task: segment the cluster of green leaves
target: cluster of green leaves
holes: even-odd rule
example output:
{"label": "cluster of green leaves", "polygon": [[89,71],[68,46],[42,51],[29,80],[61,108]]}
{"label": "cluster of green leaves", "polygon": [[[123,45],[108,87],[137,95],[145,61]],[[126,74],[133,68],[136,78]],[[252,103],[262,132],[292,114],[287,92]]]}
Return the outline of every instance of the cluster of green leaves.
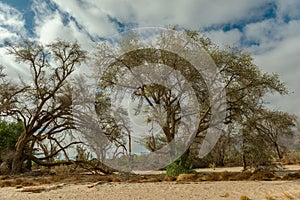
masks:
{"label": "cluster of green leaves", "polygon": [[12,122],[0,121],[0,152],[2,152],[10,150],[14,150],[16,142],[17,142],[19,137],[23,131],[24,129],[22,123],[16,122]]}
{"label": "cluster of green leaves", "polygon": [[166,169],[166,175],[168,176],[172,176],[174,177],[179,175],[180,174],[190,174],[197,173],[193,168],[192,160],[190,158],[189,154],[185,153],[179,158],[175,161],[167,166]]}

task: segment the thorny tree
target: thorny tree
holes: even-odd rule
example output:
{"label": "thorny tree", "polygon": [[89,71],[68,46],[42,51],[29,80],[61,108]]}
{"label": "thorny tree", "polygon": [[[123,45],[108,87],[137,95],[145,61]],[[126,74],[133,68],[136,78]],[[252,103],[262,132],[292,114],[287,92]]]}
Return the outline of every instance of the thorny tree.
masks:
{"label": "thorny tree", "polygon": [[[8,49],[8,53],[14,56],[18,62],[28,64],[30,73],[22,78],[18,87],[22,88],[22,92],[15,95],[14,101],[10,104],[9,108],[5,109],[5,114],[14,117],[23,123],[25,129],[19,138],[16,144],[16,149],[12,164],[12,173],[20,173],[26,162],[29,169],[33,160],[35,163],[48,166],[55,165],[50,159],[59,153],[63,152],[67,160],[69,158],[66,152],[67,148],[79,142],[71,142],[67,144],[62,143],[58,136],[67,134],[68,131],[74,128],[72,120],[72,100],[70,84],[67,82],[71,74],[80,63],[86,59],[86,52],[82,51],[77,43],[71,43],[62,41],[58,41],[46,46],[40,45],[35,42],[27,41],[19,45],[10,45]],[[57,148],[47,151],[45,143],[56,144]],[[36,156],[36,148],[44,150],[44,156]],[[9,98],[1,105],[3,106]]]}
{"label": "thorny tree", "polygon": [[[196,31],[185,30],[191,38],[189,47],[193,50],[193,48],[203,48],[211,56],[224,79],[224,88],[226,91],[226,116],[223,122],[224,124],[231,125],[238,127],[242,130],[254,130],[246,132],[240,131],[242,143],[247,146],[247,139],[250,133],[252,141],[256,140],[255,132],[259,135],[265,135],[268,141],[272,142],[276,147],[279,134],[289,133],[293,124],[293,119],[284,114],[279,116],[286,118],[282,126],[277,123],[278,119],[276,112],[271,111],[263,112],[266,108],[263,100],[266,94],[276,92],[283,95],[288,93],[284,85],[279,79],[278,75],[272,74],[262,73],[254,63],[250,55],[239,50],[231,47],[223,49],[212,43],[210,39],[203,36]],[[199,107],[202,112],[200,116],[196,138],[192,147],[198,149],[197,143],[202,143],[208,127],[211,114],[211,102],[208,102],[207,93],[203,79],[196,71],[191,70],[191,64],[182,60],[172,53],[159,50],[143,49],[134,51],[130,51],[120,57],[115,54],[115,49],[110,49],[107,45],[102,45],[99,49],[98,57],[100,61],[98,65],[106,67],[102,75],[102,89],[109,88],[110,91],[114,90],[110,88],[123,86],[126,90],[126,86],[122,82],[122,77],[127,73],[132,71],[135,66],[144,65],[147,63],[157,63],[172,67],[181,72],[186,79],[190,82],[198,98]],[[157,151],[162,145],[171,141],[177,133],[177,127],[180,122],[182,114],[178,99],[172,93],[172,91],[158,84],[142,84],[133,94],[133,98],[141,98],[140,104],[146,104],[150,107],[162,107],[166,113],[166,123],[162,124],[163,133],[155,137],[151,134],[144,142],[151,151]],[[122,42],[120,48],[134,49],[138,45],[140,38],[134,36]],[[179,38],[156,38],[161,46],[174,44]],[[266,120],[252,120],[259,112],[261,115],[260,119]],[[112,65],[106,64],[111,60],[115,60]],[[259,149],[264,149],[263,144],[255,143],[260,145]],[[242,149],[242,154],[251,153]],[[246,161],[244,161],[244,168],[248,167]],[[148,122],[156,119],[149,117]],[[143,112],[140,105],[138,112]],[[270,129],[270,124],[277,124]],[[256,149],[254,141],[251,146]]]}
{"label": "thorny tree", "polygon": [[287,113],[276,111],[271,111],[262,109],[255,113],[257,114],[251,117],[248,121],[249,125],[248,127],[252,133],[252,134],[256,134],[259,139],[264,140],[267,145],[265,145],[271,147],[271,151],[275,152],[280,160],[281,158],[282,160],[285,146],[280,141],[288,136],[293,136],[293,129],[295,126],[295,117],[292,115]]}
{"label": "thorny tree", "polygon": [[[99,46],[97,57],[97,67],[101,70],[98,77],[102,94],[105,95],[113,101],[118,104],[118,100],[113,96],[118,96],[122,98],[131,92],[131,96],[124,97],[138,103],[131,104],[134,111],[133,115],[148,114],[144,119],[146,124],[150,125],[149,130],[142,131],[147,134],[140,142],[146,145],[149,150],[154,152],[163,148],[165,144],[170,144],[170,155],[173,159],[185,151],[185,147],[189,145],[195,135],[208,129],[211,109],[208,87],[201,73],[186,59],[175,53],[176,51],[180,51],[188,57],[193,56],[189,54],[189,48],[199,52],[198,56],[202,56],[204,60],[206,58],[202,48],[198,46],[192,41],[188,41],[181,35],[176,35],[172,31],[156,37],[161,48],[151,45],[143,47],[139,42],[140,38],[134,34],[120,42],[120,46],[111,48],[109,45],[103,44]],[[161,129],[158,133],[154,126],[158,125]],[[208,77],[214,77],[216,82],[220,81],[212,74]],[[123,118],[130,118],[127,112]],[[199,124],[193,124],[195,117]],[[176,49],[173,51],[169,51],[165,49]],[[125,52],[120,57],[119,52]],[[174,143],[175,137],[179,143]]]}

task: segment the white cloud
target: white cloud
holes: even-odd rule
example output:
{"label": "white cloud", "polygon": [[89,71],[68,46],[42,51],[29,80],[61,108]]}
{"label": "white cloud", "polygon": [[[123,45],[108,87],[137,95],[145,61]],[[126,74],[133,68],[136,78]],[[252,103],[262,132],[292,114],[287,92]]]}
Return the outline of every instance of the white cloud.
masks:
{"label": "white cloud", "polygon": [[223,47],[227,45],[234,46],[238,46],[240,45],[240,41],[242,36],[242,33],[237,29],[233,29],[229,31],[218,30],[210,31],[205,33],[208,37],[212,39],[212,41],[221,47]]}
{"label": "white cloud", "polygon": [[[6,4],[0,2],[0,45],[3,45],[5,41],[15,42],[19,41],[22,36],[26,36],[25,23],[23,16],[19,11],[14,8],[13,8]],[[5,47],[0,47],[0,64],[4,66],[5,66],[5,73],[13,80],[19,79],[18,78],[18,74],[25,74],[24,71],[24,66],[21,64],[15,62],[13,57],[7,54],[7,51]]]}
{"label": "white cloud", "polygon": [[273,107],[282,109],[289,112],[300,115],[300,109],[299,105],[300,95],[299,83],[300,71],[300,59],[299,55],[300,43],[300,35],[297,37],[287,38],[277,44],[275,48],[270,51],[264,53],[259,55],[254,56],[255,60],[255,63],[263,69],[263,71],[270,72],[274,72],[280,75],[280,79],[285,82],[287,87],[291,93],[289,96],[281,96],[277,95],[268,98],[272,103]]}
{"label": "white cloud", "polygon": [[[240,46],[242,45],[241,41],[248,44],[255,43],[260,44],[249,47],[241,46],[254,55],[255,61],[265,71],[279,73],[284,81],[288,83],[288,87],[296,92],[290,97],[284,97],[287,102],[294,103],[300,98],[300,94],[296,91],[298,80],[299,71],[297,49],[299,45],[300,22],[293,18],[300,16],[299,12],[300,4],[298,0],[255,0],[251,1],[247,0],[215,0],[211,1],[205,0],[142,0],[92,0],[68,1],[51,0],[58,5],[59,9],[74,17],[79,24],[88,32],[94,36],[108,36],[117,32],[114,24],[108,20],[108,16],[113,17],[124,23],[136,23],[140,27],[156,26],[160,27],[177,24],[184,27],[194,29],[200,29],[204,27],[226,24],[231,24],[248,21],[260,18],[268,8],[265,7],[266,3],[276,3],[277,8],[276,13],[276,18],[264,20],[247,24],[243,32],[237,29],[227,31],[219,30],[213,30],[205,33],[216,43],[221,46],[227,45]],[[40,35],[49,40],[55,35],[62,37],[75,37],[73,33],[81,33],[72,22],[64,26],[60,15],[57,13],[44,17],[44,23],[39,25]],[[277,97],[272,100],[278,104],[283,103],[286,109],[292,110],[287,103],[276,99]],[[289,17],[291,21],[285,24],[284,17]]]}
{"label": "white cloud", "polygon": [[8,80],[16,82],[19,81],[19,76],[24,78],[28,76],[29,70],[28,72],[28,67],[23,63],[17,63],[12,55],[8,55],[7,49],[5,48],[0,48],[0,64],[4,66],[4,71],[7,76]]}
{"label": "white cloud", "polygon": [[116,29],[107,17],[109,15],[123,22],[137,23],[140,26],[162,26],[178,24],[189,28],[198,29],[203,26],[210,26],[214,24],[229,23],[236,21],[248,19],[259,14],[261,9],[260,7],[270,0],[254,0],[250,1],[246,0],[226,0],[228,1],[218,0],[211,1],[205,0],[163,0],[165,1],[157,0],[92,0],[68,1],[52,0],[58,5],[60,9],[70,14],[83,26],[92,34],[99,35],[105,35],[114,33]]}
{"label": "white cloud", "polygon": [[261,52],[263,52],[271,50],[272,48],[276,48],[280,43],[282,41],[288,38],[298,37],[300,34],[300,20],[293,20],[288,23],[284,23],[280,21],[277,19],[269,19],[257,23],[253,23],[249,24],[245,27],[244,33],[245,35],[246,41],[250,42],[254,42],[259,44],[258,46],[256,45],[250,48],[249,47],[250,52],[257,54]]}
{"label": "white cloud", "polygon": [[300,5],[300,1],[298,0],[276,0],[277,8],[277,16],[280,18],[286,17],[293,18],[299,18],[300,16],[300,11],[299,13]]}
{"label": "white cloud", "polygon": [[0,2],[0,24],[4,26],[8,26],[16,30],[21,30],[24,25],[24,21],[22,17],[22,14],[17,10],[13,8],[6,4]]}
{"label": "white cloud", "polygon": [[6,41],[4,40],[11,39],[15,39],[17,38],[17,34],[15,33],[13,33],[7,29],[0,27],[0,44],[2,44]]}
{"label": "white cloud", "polygon": [[116,33],[117,30],[115,26],[109,20],[107,15],[109,14],[102,6],[101,1],[100,1],[96,4],[92,4],[91,5],[92,1],[82,1],[84,2],[76,1],[69,1],[53,0],[59,7],[59,8],[65,12],[66,12],[75,18],[81,26],[83,26],[89,33],[90,34],[94,36],[107,36]]}
{"label": "white cloud", "polygon": [[63,19],[61,15],[58,11],[52,11],[48,8],[46,3],[39,0],[36,0],[32,6],[36,14],[35,19],[35,32],[37,36],[37,40],[44,44],[48,44],[58,39],[69,41],[77,41],[85,49],[90,49],[92,44],[87,34],[82,31],[76,26],[75,22],[70,20],[65,24],[63,23]]}
{"label": "white cloud", "polygon": [[248,24],[245,29],[244,32],[246,40],[256,42],[260,45],[255,45],[247,48],[247,51],[251,52],[254,56],[254,61],[262,70],[266,72],[279,74],[281,80],[285,83],[291,94],[287,96],[274,95],[267,98],[267,100],[271,102],[270,107],[271,107],[289,112],[300,115],[300,109],[299,105],[300,95],[300,90],[298,89],[300,73],[300,59],[299,55],[300,43],[300,20],[292,20],[287,23],[285,23],[281,20],[283,15],[280,8],[278,10],[282,15],[278,14],[277,18],[265,20],[257,23]]}
{"label": "white cloud", "polygon": [[26,34],[25,27],[24,29],[25,22],[21,13],[17,10],[13,8],[6,4],[0,2],[0,44],[2,44],[7,40],[14,41],[19,37]]}
{"label": "white cloud", "polygon": [[[160,27],[179,24],[182,27],[194,29],[201,29],[205,27],[217,27],[225,24],[248,23],[243,30],[243,32],[237,29],[226,31],[216,29],[205,33],[216,43],[221,46],[228,45],[239,46],[245,49],[254,55],[254,62],[264,70],[270,73],[275,72],[279,73],[283,81],[287,83],[288,88],[296,93],[288,97],[281,97],[277,96],[271,99],[278,107],[282,107],[288,111],[300,113],[300,108],[296,109],[298,103],[300,98],[300,92],[298,89],[298,78],[300,74],[299,58],[300,40],[300,0],[226,0],[228,1],[220,0],[75,0],[71,1],[51,0],[51,2],[57,5],[59,9],[54,11],[49,8],[49,4],[41,0],[33,0],[33,9],[35,13],[35,25],[34,30],[38,40],[44,43],[48,43],[58,38],[69,40],[76,40],[86,49],[91,49],[91,43],[88,34],[98,37],[109,36],[117,33],[117,29],[116,24],[110,21],[108,16],[112,17],[124,23],[132,23],[136,24],[140,27],[147,27],[151,26]],[[0,44],[7,39],[18,40],[20,33],[24,35],[24,20],[22,14],[18,11],[0,2]],[[267,9],[266,3],[276,3],[276,17],[271,19],[261,19],[261,17]],[[1,63],[9,64],[9,57],[3,57],[2,49],[0,49]],[[256,44],[249,47],[240,45],[249,44]],[[62,14],[68,13],[67,21]],[[255,22],[250,21],[256,21],[259,17],[261,21]],[[84,29],[78,28],[77,23]],[[73,17],[76,21],[72,20]]]}

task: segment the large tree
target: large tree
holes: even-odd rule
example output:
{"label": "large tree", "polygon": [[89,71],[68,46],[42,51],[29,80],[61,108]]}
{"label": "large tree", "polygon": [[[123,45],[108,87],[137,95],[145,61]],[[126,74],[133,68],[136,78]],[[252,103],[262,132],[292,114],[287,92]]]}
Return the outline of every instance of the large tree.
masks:
{"label": "large tree", "polygon": [[[98,66],[102,71],[99,76],[101,80],[99,86],[101,90],[110,93],[115,90],[120,91],[120,86],[125,91],[128,89],[132,89],[132,85],[128,85],[124,80],[128,74],[134,74],[134,80],[141,83],[133,89],[132,98],[139,99],[136,114],[143,112],[152,112],[147,119],[147,123],[156,122],[162,127],[162,131],[154,137],[151,133],[147,138],[145,143],[152,152],[162,148],[162,144],[170,143],[178,133],[178,124],[184,125],[182,118],[184,117],[180,103],[183,93],[174,91],[172,87],[166,87],[156,83],[149,83],[142,80],[154,75],[147,72],[147,69],[152,67],[151,63],[155,63],[161,66],[169,66],[174,70],[180,72],[181,76],[174,77],[180,89],[182,81],[182,75],[192,86],[198,100],[196,104],[200,108],[198,125],[195,142],[202,143],[209,128],[212,111],[213,102],[209,102],[209,90],[204,76],[195,69],[191,63],[175,53],[164,50],[166,46],[176,46],[176,48],[181,50],[186,49],[190,50],[183,52],[192,54],[199,49],[204,49],[213,60],[223,78],[224,88],[226,92],[226,106],[224,118],[222,122],[227,125],[231,125],[243,131],[238,131],[242,136],[242,142],[245,146],[249,137],[253,142],[256,138],[251,128],[251,132],[249,129],[253,122],[253,117],[260,112],[261,118],[267,118],[271,123],[276,124],[276,119],[269,116],[277,114],[271,111],[263,112],[266,109],[264,99],[265,95],[276,92],[283,95],[288,93],[284,85],[279,79],[278,75],[274,74],[262,73],[249,54],[235,48],[220,48],[216,45],[208,38],[195,31],[186,30],[183,34],[179,35],[169,34],[163,34],[155,38],[153,48],[149,48],[149,44],[146,49],[139,43],[142,39],[135,35],[130,35],[117,46],[101,45],[97,54],[98,62]],[[266,132],[266,130],[257,124],[255,131],[260,135],[265,135],[276,147],[277,141],[277,136],[273,137],[274,134],[289,132],[292,124],[292,118],[286,117],[286,123],[282,126],[274,126],[271,134]],[[145,65],[144,72],[140,72],[143,76],[136,75],[135,67]],[[162,67],[157,69],[154,73],[166,75],[167,74]],[[161,121],[161,116],[160,109],[163,110],[165,121]],[[189,36],[190,40],[182,40],[184,34]],[[120,56],[119,54],[120,50],[126,52]],[[217,82],[222,80],[210,80]],[[260,123],[267,125],[264,121]]]}
{"label": "large tree", "polygon": [[[8,53],[14,56],[17,62],[21,62],[27,65],[28,74],[23,75],[18,86],[23,91],[15,95],[15,101],[10,104],[9,108],[5,109],[5,115],[13,117],[22,122],[24,130],[18,139],[12,164],[12,173],[20,173],[26,160],[29,168],[32,160],[41,165],[47,165],[56,164],[47,162],[52,157],[56,156],[58,153],[63,152],[67,160],[66,148],[78,143],[77,141],[64,144],[58,139],[61,134],[67,134],[68,131],[74,129],[72,118],[72,92],[69,80],[72,73],[75,69],[86,57],[86,52],[80,49],[79,44],[61,41],[57,41],[47,45],[41,45],[31,41],[26,41],[18,45],[10,45],[8,49]],[[43,156],[35,156],[36,147],[43,149],[45,143],[55,143],[57,146],[56,150]]]}
{"label": "large tree", "polygon": [[[119,104],[111,106],[122,108],[122,103],[118,102],[126,95],[127,100],[131,99],[134,112],[125,114],[122,117],[132,121],[132,116],[141,114],[148,113],[145,122],[153,127],[148,130],[143,130],[143,132],[149,132],[145,136],[145,142],[151,151],[155,152],[162,149],[160,154],[164,154],[163,149],[164,144],[170,144],[170,155],[173,159],[185,150],[184,146],[190,145],[185,143],[189,143],[195,134],[191,129],[193,129],[191,123],[195,117],[201,123],[193,128],[199,133],[207,129],[209,122],[211,106],[209,100],[208,87],[200,71],[194,68],[192,64],[188,61],[174,52],[161,48],[138,48],[140,38],[134,35],[129,35],[129,37],[124,39],[117,48],[104,44],[99,47],[96,56],[97,61],[96,65],[97,71],[95,79],[99,79],[99,87],[102,95],[106,95],[111,100],[111,104]],[[184,53],[190,53],[184,47],[186,42],[179,37],[175,39],[170,35],[160,37],[158,44],[168,46],[168,48],[174,48],[178,51],[184,50]],[[158,135],[154,126],[161,126],[161,130]],[[152,64],[157,64],[158,68],[152,70]],[[201,48],[194,46],[197,50],[202,51]],[[128,97],[128,91],[133,93]],[[174,142],[175,137],[179,143]],[[176,46],[178,41],[180,46]],[[120,57],[120,52],[124,52]]]}

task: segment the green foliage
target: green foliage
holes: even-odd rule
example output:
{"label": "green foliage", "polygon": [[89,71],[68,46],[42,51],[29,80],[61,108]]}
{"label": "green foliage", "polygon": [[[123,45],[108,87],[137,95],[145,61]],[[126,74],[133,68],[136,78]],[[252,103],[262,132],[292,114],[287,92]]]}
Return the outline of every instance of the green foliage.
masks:
{"label": "green foliage", "polygon": [[15,145],[18,140],[19,136],[20,136],[24,129],[23,125],[21,123],[17,122],[11,122],[11,123],[4,121],[0,121],[0,152],[2,152],[15,149]]}
{"label": "green foliage", "polygon": [[197,172],[193,170],[193,166],[192,161],[189,156],[189,155],[185,153],[179,158],[175,161],[166,167],[166,175],[168,176],[172,176],[174,177],[179,175],[180,174],[192,174]]}

